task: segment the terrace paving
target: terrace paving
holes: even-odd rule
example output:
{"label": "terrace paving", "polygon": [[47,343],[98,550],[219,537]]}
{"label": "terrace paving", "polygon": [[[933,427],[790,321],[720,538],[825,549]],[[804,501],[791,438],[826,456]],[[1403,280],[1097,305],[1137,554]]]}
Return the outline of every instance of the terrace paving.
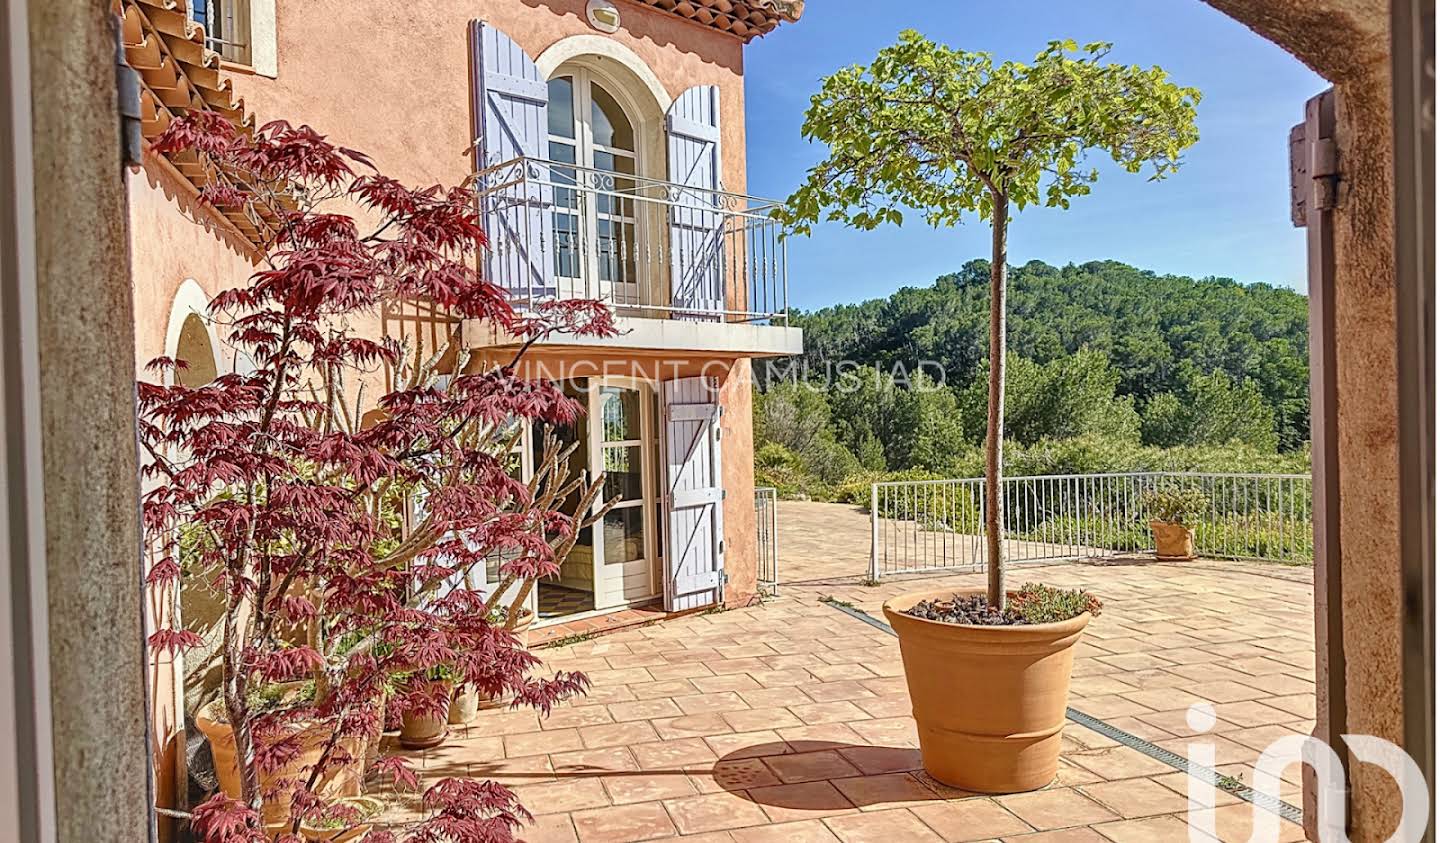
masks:
{"label": "terrace paving", "polygon": [[[761,605],[683,617],[542,651],[548,669],[584,670],[595,687],[543,719],[528,711],[489,711],[437,749],[413,755],[424,781],[466,774],[512,784],[536,821],[521,834],[529,841],[630,841],[678,838],[699,843],[782,841],[1029,841],[1033,843],[1186,841],[1187,775],[1075,723],[1066,724],[1059,777],[1048,789],[994,798],[957,791],[930,778],[922,769],[896,639],[819,601],[827,595],[877,615],[884,599],[911,589],[980,586],[983,574],[946,572],[863,586],[869,543],[868,520],[854,508],[826,503],[780,503],[781,594]],[[1194,737],[1185,712],[1197,700],[1212,703],[1219,721],[1211,734],[1220,771],[1246,782],[1261,749],[1280,736],[1311,731],[1314,715],[1312,596],[1309,569],[1232,562],[1111,560],[1024,567],[1013,574],[1016,584],[1030,579],[1095,591],[1107,604],[1077,647],[1071,706],[1183,756]],[[1219,792],[1210,814],[1220,841],[1248,839],[1252,807]],[[1298,767],[1288,771],[1282,799],[1299,804]],[[1300,826],[1282,823],[1282,840],[1302,840]]]}

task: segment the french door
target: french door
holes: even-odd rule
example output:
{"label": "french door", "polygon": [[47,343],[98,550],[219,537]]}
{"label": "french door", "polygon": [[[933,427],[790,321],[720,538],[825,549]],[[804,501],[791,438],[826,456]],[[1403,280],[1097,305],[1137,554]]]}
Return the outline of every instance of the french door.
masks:
{"label": "french door", "polygon": [[636,124],[610,89],[588,69],[563,70],[548,82],[549,158],[558,164],[552,172],[555,188],[553,219],[555,238],[555,273],[563,295],[597,298],[617,304],[639,303],[638,231],[635,175],[638,171]]}
{"label": "french door", "polygon": [[595,608],[610,608],[656,596],[658,567],[654,517],[656,495],[654,458],[656,450],[654,401],[648,387],[641,382],[616,377],[590,380],[590,446],[592,470],[606,474],[602,501],[619,500],[595,527]]}

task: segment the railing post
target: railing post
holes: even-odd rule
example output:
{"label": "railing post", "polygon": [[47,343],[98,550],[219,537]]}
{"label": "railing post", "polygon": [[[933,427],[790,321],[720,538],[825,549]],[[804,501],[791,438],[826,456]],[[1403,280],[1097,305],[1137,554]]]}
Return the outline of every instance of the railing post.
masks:
{"label": "railing post", "polygon": [[879,537],[878,484],[871,483],[871,542],[870,565],[870,581],[878,581],[880,577],[878,549]]}

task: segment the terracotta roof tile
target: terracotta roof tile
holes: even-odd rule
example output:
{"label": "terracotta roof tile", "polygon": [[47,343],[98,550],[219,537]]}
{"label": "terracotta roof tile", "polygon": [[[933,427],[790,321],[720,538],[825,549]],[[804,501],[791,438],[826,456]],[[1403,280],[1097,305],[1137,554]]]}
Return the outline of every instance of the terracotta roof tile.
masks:
{"label": "terracotta roof tile", "polygon": [[732,33],[747,41],[770,32],[782,23],[798,21],[803,13],[804,0],[631,0],[637,3],[662,10],[713,28]]}
{"label": "terracotta roof tile", "polygon": [[[242,132],[253,131],[254,121],[234,94],[230,81],[220,73],[220,55],[206,47],[204,29],[189,18],[188,0],[113,0],[112,7],[121,18],[126,60],[141,78],[141,112],[142,134],[147,142],[153,141],[176,118],[197,109],[220,114]],[[166,156],[175,169],[198,190],[217,179],[226,178],[192,152]],[[229,208],[220,212],[251,244],[260,245],[272,226],[252,208]]]}

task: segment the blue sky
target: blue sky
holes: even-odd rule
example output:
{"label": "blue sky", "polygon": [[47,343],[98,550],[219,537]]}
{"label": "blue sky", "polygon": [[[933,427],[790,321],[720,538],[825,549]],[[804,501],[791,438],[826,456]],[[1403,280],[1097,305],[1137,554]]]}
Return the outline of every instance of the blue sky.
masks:
{"label": "blue sky", "polygon": [[[1003,4],[956,0],[811,0],[802,19],[752,43],[746,50],[748,182],[751,194],[783,199],[798,185],[806,169],[823,156],[823,147],[808,144],[799,136],[803,114],[823,75],[848,64],[866,64],[907,27],[959,49],[992,51],[999,58],[1030,59],[1051,39],[1114,42],[1112,60],[1166,68],[1176,82],[1201,88],[1200,140],[1188,153],[1180,173],[1158,183],[1105,166],[1109,158],[1094,156],[1102,176],[1091,196],[1079,198],[1068,211],[1032,207],[1019,215],[1010,228],[1011,264],[1039,259],[1055,265],[1111,258],[1159,272],[1266,282],[1304,290],[1304,235],[1289,223],[1287,145],[1288,128],[1302,119],[1304,102],[1327,84],[1285,52],[1197,0],[1019,0]],[[978,221],[938,231],[917,220],[865,233],[829,223],[790,244],[790,304],[806,309],[884,295],[900,287],[924,285],[972,258],[989,256],[989,230]]]}

